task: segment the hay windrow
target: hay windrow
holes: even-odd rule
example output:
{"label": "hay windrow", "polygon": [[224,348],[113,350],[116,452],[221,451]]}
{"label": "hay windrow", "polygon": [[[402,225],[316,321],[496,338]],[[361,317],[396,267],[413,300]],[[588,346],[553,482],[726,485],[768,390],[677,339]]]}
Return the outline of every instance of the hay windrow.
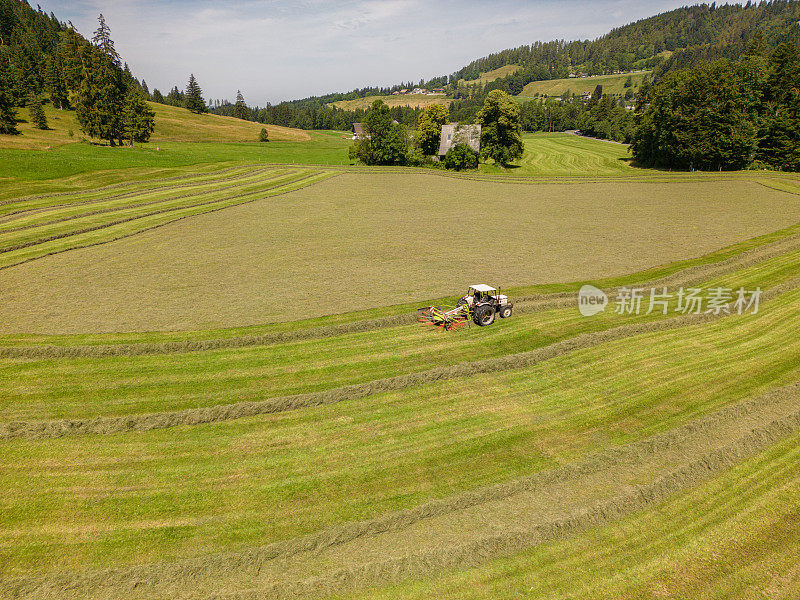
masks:
{"label": "hay windrow", "polygon": [[[195,213],[188,215],[178,216],[170,220],[122,234],[114,236],[94,242],[82,243],[65,248],[44,252],[11,264],[0,265],[1,270],[50,256],[77,249],[98,246],[137,235],[195,216],[200,213]],[[289,193],[296,190],[294,185],[305,180],[310,180],[307,186],[326,178],[335,177],[337,173],[329,171],[317,171],[305,176],[277,186],[272,186],[279,191],[269,195],[270,198]],[[247,193],[242,195],[196,205],[195,206],[209,205],[209,207],[203,214],[213,213],[234,206],[251,203],[261,199],[261,197],[250,198],[232,205],[219,206],[215,207],[211,205],[256,194]],[[192,207],[185,206],[180,208],[160,211],[146,215],[140,215],[84,231],[72,232],[62,236],[57,236],[53,239],[59,239],[113,226],[144,217],[167,212],[171,210],[180,210]],[[262,189],[257,193],[263,193],[269,189]],[[2,251],[0,255],[11,250],[7,249]],[[36,244],[43,243],[40,239]]]}
{"label": "hay windrow", "polygon": [[32,195],[0,201],[0,206],[42,199],[75,196],[104,191],[108,191],[145,184],[156,183],[162,183],[182,180],[193,177],[211,177],[233,171],[239,169],[258,166],[254,164],[234,166],[214,171],[203,172],[199,176],[195,173],[188,172],[185,174],[163,178],[150,179],[150,178],[137,181],[128,181],[97,188]]}
{"label": "hay windrow", "polygon": [[[130,216],[105,223],[49,236],[14,245],[0,247],[0,253],[5,253],[33,246],[52,241],[95,231],[136,220],[161,214],[220,203],[250,197],[277,188],[302,181],[319,174],[319,172],[311,172],[299,177],[295,176],[286,181],[254,191],[224,197],[206,201],[164,208]],[[180,195],[160,202],[172,201],[207,195],[206,191]],[[265,178],[265,183],[270,181],[274,178]],[[113,209],[120,210],[125,207]],[[297,175],[304,173],[300,171]],[[137,206],[148,206],[145,204]]]}
{"label": "hay windrow", "polygon": [[[354,400],[380,393],[401,390],[430,383],[481,374],[523,369],[571,352],[597,346],[604,343],[637,335],[671,330],[724,318],[725,314],[701,313],[642,323],[628,324],[601,331],[585,333],[530,351],[443,367],[315,392],[176,411],[89,419],[67,419],[44,421],[13,421],[0,424],[0,440],[19,439],[38,439],[82,435],[106,435],[131,431],[145,431],[181,426],[191,426],[292,410],[332,404],[347,400]],[[792,281],[769,290],[762,297],[763,303],[800,285],[800,277]]]}
{"label": "hay windrow", "polygon": [[[657,505],[675,493],[696,486],[800,430],[800,381],[721,409],[688,424],[628,445],[602,452],[581,461],[524,478],[465,493],[367,521],[352,523],[298,538],[246,550],[191,559],[104,570],[21,578],[0,582],[0,591],[10,598],[50,598],[68,595],[90,598],[210,597],[209,588],[218,592],[215,598],[278,598],[341,593],[359,586],[390,583],[421,576],[446,568],[471,566],[489,559],[517,552],[547,541],[565,538],[590,528],[602,526],[634,512]],[[432,543],[384,560],[353,561],[352,567],[333,570],[321,576],[273,581],[258,577],[268,564],[274,561],[277,566],[302,554],[305,559],[315,559],[325,551],[363,537],[398,531],[425,520],[567,483],[580,483],[588,476],[599,473],[611,481],[629,465],[648,461],[658,466],[675,453],[686,458],[648,483],[632,486],[619,483],[611,495],[561,516],[503,528],[502,533],[466,537],[463,543],[444,546]],[[718,435],[721,443],[698,455],[691,451],[695,440]],[[236,589],[225,589],[223,581],[236,580]],[[729,441],[730,431],[737,432]]]}
{"label": "hay windrow", "polygon": [[0,223],[7,223],[32,214],[50,213],[58,213],[61,209],[103,203],[113,200],[117,200],[145,195],[156,194],[190,188],[205,187],[200,191],[162,199],[86,211],[72,215],[55,218],[51,220],[2,229],[2,234],[6,234],[64,222],[88,216],[92,216],[117,211],[147,206],[163,202],[205,195],[209,193],[205,186],[230,183],[253,178],[268,172],[271,176],[262,181],[274,179],[288,172],[283,169],[269,168],[248,170],[229,177],[221,178],[208,181],[193,182],[134,191],[72,203],[38,208],[26,209],[8,213],[0,217]]}

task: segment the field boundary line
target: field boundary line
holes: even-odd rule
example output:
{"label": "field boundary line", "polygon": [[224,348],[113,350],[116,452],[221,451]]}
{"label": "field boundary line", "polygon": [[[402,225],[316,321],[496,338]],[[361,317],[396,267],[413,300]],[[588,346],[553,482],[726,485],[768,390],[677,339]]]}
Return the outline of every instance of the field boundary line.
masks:
{"label": "field boundary line", "polygon": [[[727,314],[699,313],[665,319],[623,325],[604,330],[579,334],[539,348],[519,353],[467,362],[320,391],[196,408],[122,416],[111,416],[81,419],[63,419],[36,421],[11,421],[0,424],[0,441],[22,438],[27,439],[45,439],[69,436],[104,435],[135,431],[146,431],[182,426],[191,426],[327,405],[349,400],[362,399],[378,393],[402,390],[426,384],[480,374],[524,369],[554,358],[609,342],[649,333],[667,331],[718,320],[732,316]],[[762,304],[800,286],[800,277],[770,289],[762,295]]]}

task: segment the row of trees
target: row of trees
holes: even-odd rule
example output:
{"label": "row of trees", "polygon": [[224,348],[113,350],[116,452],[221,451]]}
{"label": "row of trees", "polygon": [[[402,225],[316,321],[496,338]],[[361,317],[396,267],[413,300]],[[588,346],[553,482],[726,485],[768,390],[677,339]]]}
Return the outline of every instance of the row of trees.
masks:
{"label": "row of trees", "polygon": [[643,108],[633,139],[632,149],[635,160],[643,165],[689,169],[717,170],[740,169],[753,165],[793,171],[800,170],[800,55],[795,45],[783,44],[765,58],[757,48],[737,62],[722,60],[704,64],[689,70],[672,72],[660,80],[642,99]]}
{"label": "row of trees", "polygon": [[[438,152],[442,126],[450,121],[449,111],[445,105],[433,105],[423,110],[412,142],[406,126],[393,120],[388,106],[380,100],[376,100],[365,117],[363,123],[364,135],[350,147],[350,158],[368,165],[423,165],[436,166],[440,165],[457,170],[478,167],[478,155],[465,143],[456,143],[445,155],[443,163],[434,162],[430,157]],[[523,151],[519,106],[502,91],[496,90],[487,96],[484,106],[476,116],[476,123],[481,125],[481,143],[480,158],[504,165],[520,157]]]}

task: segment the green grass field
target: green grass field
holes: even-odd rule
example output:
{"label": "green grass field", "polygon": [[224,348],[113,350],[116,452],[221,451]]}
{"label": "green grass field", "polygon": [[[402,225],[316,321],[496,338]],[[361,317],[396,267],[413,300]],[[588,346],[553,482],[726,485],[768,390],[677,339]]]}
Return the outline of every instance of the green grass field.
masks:
{"label": "green grass field", "polygon": [[[490,281],[513,287],[538,282],[556,283],[614,276],[690,257],[794,224],[800,205],[799,196],[747,181],[599,182],[553,181],[503,183],[420,174],[345,173],[322,181],[334,171],[255,169],[205,176],[193,187],[166,182],[166,188],[59,197],[6,204],[0,210],[15,213],[0,219],[0,268],[8,298],[0,308],[0,332],[66,333],[218,328],[301,319],[444,296],[472,281]],[[755,212],[747,210],[756,194],[766,210]],[[498,261],[473,260],[485,253],[496,255]],[[280,298],[292,296],[291,311]],[[486,211],[486,198],[492,198],[493,208]],[[514,214],[514,228],[509,228],[508,216]],[[604,240],[602,253],[597,253],[598,240]],[[354,222],[353,213],[367,216]],[[208,212],[191,219],[181,217]]]}
{"label": "green grass field", "polygon": [[630,155],[626,145],[612,142],[584,138],[566,133],[528,133],[523,135],[525,150],[524,156],[510,168],[505,169],[489,164],[481,164],[481,171],[488,174],[501,173],[512,175],[535,176],[597,176],[642,175],[645,171],[630,166]]}
{"label": "green grass field", "polygon": [[[791,175],[758,173],[684,174],[634,169],[623,146],[564,134],[525,136],[526,153],[518,167],[467,174],[349,167],[340,132],[312,132],[309,140],[246,144],[164,142],[161,153],[71,144],[50,151],[2,150],[0,201],[0,597],[101,599],[408,598],[669,598],[794,599],[799,589],[800,455],[800,183]],[[477,280],[501,284],[515,304],[512,318],[447,333],[417,323],[415,309],[426,302],[447,304]],[[682,314],[673,296],[666,313],[645,314],[650,288],[762,289],[758,311]],[[613,304],[592,318],[578,313],[576,290],[586,281],[605,289]],[[641,314],[616,314],[613,303],[622,286],[641,288],[645,296]]]}
{"label": "green grass field", "polygon": [[342,100],[330,104],[336,107],[345,110],[353,111],[358,109],[365,110],[369,109],[376,100],[381,100],[390,107],[401,106],[409,106],[413,108],[424,108],[436,104],[450,105],[451,100],[446,98],[442,95],[414,94],[404,94],[380,96],[370,96],[348,100]]}
{"label": "green grass field", "polygon": [[526,85],[518,97],[534,97],[535,95],[552,97],[559,96],[568,91],[579,96],[585,92],[593,92],[597,85],[603,85],[603,93],[619,95],[624,94],[626,90],[624,84],[628,77],[632,78],[634,92],[637,87],[650,72],[642,71],[638,72],[577,78],[572,78],[538,81],[532,82]]}
{"label": "green grass field", "polygon": [[484,85],[495,80],[512,74],[522,68],[520,65],[506,65],[496,69],[481,73],[477,79],[468,81],[463,80],[459,80],[459,83],[473,84],[478,83]]}

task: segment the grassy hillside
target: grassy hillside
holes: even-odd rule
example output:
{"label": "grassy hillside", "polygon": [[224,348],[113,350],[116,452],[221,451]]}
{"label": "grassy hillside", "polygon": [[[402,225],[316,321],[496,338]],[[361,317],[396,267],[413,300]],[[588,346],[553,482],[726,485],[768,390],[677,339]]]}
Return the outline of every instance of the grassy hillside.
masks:
{"label": "grassy hillside", "polygon": [[522,68],[520,65],[506,65],[487,72],[482,72],[478,78],[474,80],[466,81],[462,79],[458,81],[470,84],[479,83],[484,85],[495,80],[512,74]]}
{"label": "grassy hillside", "polygon": [[283,127],[275,125],[265,125],[225,116],[209,114],[194,114],[182,108],[150,103],[151,108],[156,112],[156,128],[152,137],[152,142],[167,141],[200,142],[257,142],[259,133],[266,126],[271,141],[305,141],[310,139],[309,134],[302,130]]}
{"label": "grassy hillside", "polygon": [[605,75],[588,77],[559,79],[532,82],[526,85],[518,97],[533,97],[536,93],[550,97],[559,96],[569,90],[574,94],[579,95],[585,92],[593,92],[598,84],[603,86],[603,92],[610,94],[625,94],[624,83],[630,75],[634,86],[638,86],[650,72],[644,71],[640,72],[611,75]]}
{"label": "grassy hillside", "polygon": [[338,165],[350,165],[347,149],[352,142],[343,132],[307,132],[311,139],[307,141],[224,143],[161,142],[114,148],[86,143],[67,144],[47,152],[32,152],[28,150],[0,149],[0,200],[24,195],[85,189],[107,184],[150,177],[160,177],[163,172],[175,169],[185,171],[187,166],[216,163],[228,164],[279,163]]}
{"label": "grassy hillside", "polygon": [[[182,108],[153,103],[148,103],[156,114],[156,129],[151,139],[152,143],[181,141],[192,142],[257,142],[259,133],[262,127],[267,127],[271,141],[302,141],[310,139],[308,133],[300,130],[270,125],[265,125],[211,114],[197,115]],[[59,110],[47,102],[44,107],[50,129],[45,131],[36,129],[27,121],[29,117],[27,108],[17,108],[18,118],[23,120],[18,127],[22,135],[0,135],[0,149],[26,149],[47,150],[86,139],[72,110]]]}
{"label": "grassy hillside", "polygon": [[374,101],[380,99],[390,107],[399,106],[408,106],[416,108],[423,108],[435,104],[442,104],[449,105],[451,100],[446,98],[442,95],[412,94],[405,94],[403,95],[371,96],[349,100],[338,101],[331,104],[338,108],[348,110],[353,110],[360,109],[365,110],[372,106]]}

